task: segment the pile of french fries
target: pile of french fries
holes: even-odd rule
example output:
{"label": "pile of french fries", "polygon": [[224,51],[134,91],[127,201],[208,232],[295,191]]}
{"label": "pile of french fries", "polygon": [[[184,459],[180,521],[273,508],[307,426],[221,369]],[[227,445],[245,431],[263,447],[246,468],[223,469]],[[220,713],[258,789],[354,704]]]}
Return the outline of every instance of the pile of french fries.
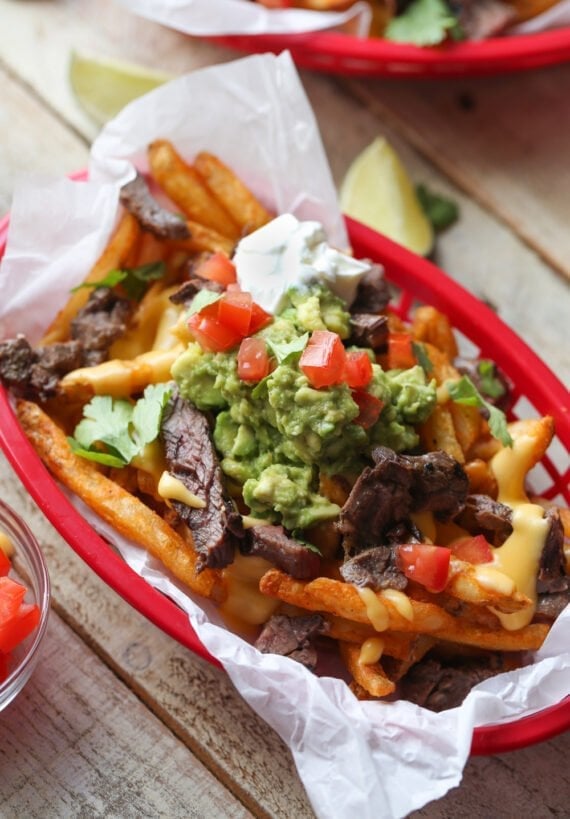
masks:
{"label": "pile of french fries", "polygon": [[[266,223],[273,217],[229,168],[213,155],[201,152],[190,165],[167,140],[157,140],[147,149],[152,183],[158,186],[187,221],[190,237],[183,240],[164,240],[142,230],[134,217],[125,211],[106,249],[84,281],[99,282],[110,270],[128,268],[161,260],[166,264],[165,277],[152,283],[135,308],[125,335],[113,343],[107,362],[68,373],[60,382],[58,396],[42,405],[26,400],[17,401],[17,413],[23,429],[52,474],[123,535],[144,547],[192,591],[224,607],[232,593],[227,570],[196,570],[197,558],[190,532],[156,490],[165,463],[157,440],[151,457],[122,468],[102,466],[73,454],[67,440],[81,416],[83,406],[95,395],[136,398],[147,385],[170,381],[170,369],[189,337],[181,307],[168,299],[180,285],[188,263],[205,253],[222,252],[230,256],[239,238]],[[491,609],[512,613],[532,603],[514,588],[503,591],[481,585],[471,565],[453,560],[446,590],[435,595],[412,583],[404,595],[390,590],[366,595],[340,579],[335,553],[339,537],[334,524],[326,523],[307,534],[326,556],[324,576],[303,583],[272,567],[263,574],[255,594],[274,599],[279,611],[321,612],[328,624],[328,636],[338,642],[339,652],[353,679],[353,690],[361,697],[382,697],[392,693],[403,674],[435,645],[452,645],[458,654],[473,649],[515,652],[539,649],[549,629],[546,624],[532,623],[516,631],[505,630]],[[487,423],[476,408],[452,403],[443,392],[431,417],[419,431],[424,451],[444,450],[462,464],[469,478],[471,491],[495,496],[497,486],[489,461],[501,446],[490,434]],[[438,386],[459,376],[452,363],[458,351],[450,321],[430,306],[418,307],[410,324],[389,313],[392,330],[407,329],[426,347]],[[88,298],[88,289],[75,290],[49,327],[41,344],[47,345],[69,339],[71,321]],[[511,428],[513,436],[528,435],[534,440],[531,467],[541,460],[553,436],[553,422],[546,418],[515,423]],[[430,521],[432,542],[444,545],[454,536],[451,525]],[[323,476],[320,489],[341,504],[345,487]],[[397,671],[389,676],[384,670],[379,655],[397,660]],[[570,529],[567,513],[564,517],[567,535]]]}

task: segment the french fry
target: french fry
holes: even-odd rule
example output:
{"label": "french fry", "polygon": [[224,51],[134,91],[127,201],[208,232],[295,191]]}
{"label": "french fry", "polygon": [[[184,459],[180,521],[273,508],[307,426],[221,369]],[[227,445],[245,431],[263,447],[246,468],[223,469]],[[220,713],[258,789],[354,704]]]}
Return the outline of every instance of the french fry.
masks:
{"label": "french fry", "polygon": [[412,324],[412,330],[415,338],[419,341],[428,343],[444,354],[449,361],[453,361],[459,353],[454,333],[448,318],[431,306],[425,305],[417,308],[414,312]]}
{"label": "french fry", "polygon": [[152,350],[141,354],[130,360],[113,359],[96,366],[76,369],[64,376],[59,383],[58,389],[61,396],[67,399],[86,402],[95,395],[109,395],[113,397],[126,397],[141,392],[147,385],[167,382],[171,378],[170,369],[183,349],[181,344],[170,349],[162,350]]}
{"label": "french fry", "polygon": [[[125,212],[114,234],[106,248],[85,279],[85,283],[92,283],[102,280],[110,271],[128,266],[129,259],[136,251],[136,246],[141,234],[139,226],[135,218],[130,213]],[[67,340],[70,334],[70,326],[73,319],[88,300],[91,288],[83,288],[72,293],[66,304],[59,312],[41,341],[43,346]]]}
{"label": "french fry", "polygon": [[[379,634],[372,626],[352,621],[329,614],[323,615],[329,626],[327,636],[344,642],[361,644],[370,639],[377,638]],[[390,631],[385,631],[380,635],[383,642],[383,654],[401,660],[405,660],[411,657],[422,656],[422,652],[418,652],[418,644],[425,641],[425,636],[416,634],[411,632],[405,633]]]}
{"label": "french fry", "polygon": [[233,238],[228,238],[217,231],[213,229],[200,224],[192,219],[188,219],[187,224],[191,234],[190,238],[181,240],[170,240],[169,244],[173,247],[193,253],[208,252],[214,253],[221,252],[230,257],[233,253],[236,242]]}
{"label": "french fry", "polygon": [[185,162],[167,140],[160,139],[155,141],[149,146],[148,153],[150,168],[156,181],[169,197],[183,212],[191,220],[212,229],[222,235],[235,240],[240,236],[240,229],[213,193],[197,170]]}
{"label": "french fry", "polygon": [[252,193],[234,173],[234,172],[223,163],[215,156],[207,152],[200,152],[195,159],[194,166],[223,205],[244,234],[252,232],[267,223],[272,218],[272,214],[264,208]]}
{"label": "french fry", "polygon": [[[377,597],[386,610],[388,629],[392,631],[413,632],[431,635],[439,639],[471,645],[486,649],[508,651],[537,650],[542,644],[548,631],[548,626],[533,624],[517,631],[491,630],[475,626],[451,615],[436,605],[410,599],[413,611],[412,621],[402,616],[390,599]],[[349,620],[371,624],[373,616],[354,585],[322,577],[309,582],[298,581],[277,570],[270,570],[260,580],[260,589],[263,593],[312,611],[324,611]]]}
{"label": "french fry", "polygon": [[361,647],[353,643],[348,643],[340,641],[339,646],[340,654],[355,682],[371,695],[375,697],[382,697],[387,696],[395,691],[395,685],[385,674],[379,661],[372,664],[364,664],[360,661],[361,651]]}
{"label": "french fry", "polygon": [[142,546],[194,592],[219,602],[224,601],[227,591],[220,572],[208,569],[196,574],[197,556],[193,548],[166,524],[161,517],[115,482],[101,473],[93,463],[77,456],[71,450],[64,433],[34,402],[18,401],[16,409],[19,420],[26,434],[42,460],[55,477],[76,494],[90,507],[121,534]]}
{"label": "french fry", "polygon": [[481,434],[483,419],[477,407],[450,402],[448,406],[452,419],[455,436],[466,459],[472,447],[479,438]]}
{"label": "french fry", "polygon": [[453,417],[448,406],[437,404],[431,415],[419,428],[419,433],[421,442],[425,450],[430,451],[443,450],[462,464],[465,462],[465,456],[462,448],[457,438],[453,421]]}
{"label": "french fry", "polygon": [[514,582],[498,571],[493,585],[493,577],[483,580],[478,566],[470,564],[452,557],[450,563],[450,576],[444,592],[461,600],[477,606],[492,606],[502,612],[509,613],[522,610],[531,606],[532,602],[527,596],[517,591]]}

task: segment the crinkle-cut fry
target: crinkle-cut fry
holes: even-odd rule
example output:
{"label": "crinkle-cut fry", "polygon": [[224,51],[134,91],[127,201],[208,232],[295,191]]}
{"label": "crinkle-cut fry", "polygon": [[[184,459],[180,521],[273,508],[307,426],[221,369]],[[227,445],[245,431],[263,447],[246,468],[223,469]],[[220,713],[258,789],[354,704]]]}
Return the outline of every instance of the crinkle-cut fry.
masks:
{"label": "crinkle-cut fry", "polygon": [[39,456],[52,474],[120,533],[140,545],[163,563],[165,567],[197,594],[222,602],[227,593],[221,573],[208,569],[196,574],[197,555],[194,549],[182,538],[158,515],[143,503],[101,472],[93,463],[77,456],[71,450],[64,433],[38,405],[25,401],[18,401],[16,407],[18,417],[25,432]]}
{"label": "crinkle-cut fry", "polygon": [[412,332],[418,341],[429,343],[442,352],[451,363],[458,355],[458,348],[454,332],[449,319],[435,308],[428,305],[419,306],[414,312],[412,323]]}
{"label": "crinkle-cut fry", "polygon": [[137,356],[130,360],[114,359],[92,367],[80,368],[69,373],[59,382],[58,389],[60,395],[68,399],[88,401],[95,395],[109,395],[113,397],[127,397],[142,391],[149,384],[165,383],[171,379],[170,369],[184,348],[179,344],[170,350],[152,350]]}
{"label": "crinkle-cut fry", "polygon": [[198,222],[188,219],[187,224],[191,234],[189,238],[181,240],[170,240],[169,244],[171,247],[186,251],[193,254],[205,252],[213,253],[220,252],[230,257],[232,256],[236,245],[236,241],[223,235],[215,230],[198,223]]}
{"label": "crinkle-cut fry", "polygon": [[[120,221],[118,226],[104,251],[90,271],[83,282],[92,283],[102,280],[110,271],[126,266],[130,256],[134,253],[141,234],[140,228],[135,218],[130,213],[125,212]],[[60,310],[41,341],[44,346],[69,339],[71,322],[78,312],[86,303],[91,292],[91,288],[82,288],[71,294],[65,306]]]}
{"label": "crinkle-cut fry", "polygon": [[[375,595],[378,604],[384,607],[387,626],[386,630],[430,634],[437,638],[495,650],[514,651],[539,649],[548,632],[548,625],[532,624],[517,631],[491,630],[475,626],[449,614],[437,605],[410,599],[413,612],[413,620],[406,619],[388,598]],[[367,606],[356,587],[350,584],[323,577],[307,582],[295,580],[281,571],[274,569],[267,572],[260,581],[260,590],[264,593],[311,611],[324,611],[355,622],[371,624],[378,613],[377,606]]]}
{"label": "crinkle-cut fry", "polygon": [[461,464],[465,463],[465,455],[456,435],[452,414],[448,406],[437,404],[430,416],[419,428],[420,439],[425,450],[430,451],[443,450]]}
{"label": "crinkle-cut fry", "polygon": [[452,557],[450,563],[450,572],[447,584],[445,588],[446,593],[463,601],[478,606],[492,606],[501,612],[510,613],[523,610],[533,605],[533,601],[525,595],[518,591],[515,584],[507,575],[492,569],[490,574],[486,568],[468,563]]}
{"label": "crinkle-cut fry", "polygon": [[353,643],[339,641],[339,650],[342,658],[349,672],[357,684],[374,697],[383,697],[392,694],[395,690],[395,685],[385,674],[380,662],[365,664],[360,661],[361,653],[361,646]]}
{"label": "crinkle-cut fry", "polygon": [[245,184],[238,178],[236,174],[217,157],[207,152],[201,152],[195,157],[194,166],[243,232],[248,234],[259,228],[271,220],[273,216],[257,199]]}
{"label": "crinkle-cut fry", "polygon": [[155,180],[168,196],[183,212],[191,220],[210,228],[227,237],[236,240],[240,237],[240,229],[195,168],[184,161],[169,141],[159,138],[149,145],[148,155],[151,172]]}

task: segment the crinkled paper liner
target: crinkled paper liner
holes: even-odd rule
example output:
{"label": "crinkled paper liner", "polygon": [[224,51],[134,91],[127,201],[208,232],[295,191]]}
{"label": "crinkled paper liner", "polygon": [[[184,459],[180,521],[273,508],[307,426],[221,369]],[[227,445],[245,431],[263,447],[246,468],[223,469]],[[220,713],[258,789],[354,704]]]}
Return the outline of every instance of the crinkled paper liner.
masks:
{"label": "crinkled paper liner", "polygon": [[[90,182],[27,180],[15,193],[7,250],[0,268],[0,338],[23,332],[36,341],[73,286],[82,280],[108,239],[117,215],[118,186],[133,175],[133,162],[145,169],[145,147],[153,138],[167,137],[188,157],[205,148],[215,152],[247,181],[259,197],[277,212],[293,211],[300,218],[316,218],[324,223],[332,243],[344,248],[347,238],[317,127],[290,56],[254,56],[184,76],[132,103],[106,127],[91,149]],[[193,627],[206,648],[219,659],[242,696],[291,748],[300,775],[317,816],[352,819],[356,810],[361,819],[404,816],[458,785],[468,756],[474,727],[526,715],[559,702],[570,690],[570,606],[558,620],[532,666],[492,678],[477,686],[461,707],[437,715],[406,702],[359,702],[340,679],[316,676],[288,658],[261,654],[248,643],[225,629],[210,603],[194,599],[142,549],[123,539],[74,498],[95,529],[118,548],[133,569],[186,610]]]}

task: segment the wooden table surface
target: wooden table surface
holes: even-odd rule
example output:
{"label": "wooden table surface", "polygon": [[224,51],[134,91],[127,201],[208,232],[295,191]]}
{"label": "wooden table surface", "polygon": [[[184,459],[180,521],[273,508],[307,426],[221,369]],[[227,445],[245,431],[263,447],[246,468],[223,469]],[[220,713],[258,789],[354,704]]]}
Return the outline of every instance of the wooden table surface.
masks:
{"label": "wooden table surface", "polygon": [[[177,644],[132,609],[82,563],[37,509],[4,459],[0,456],[0,496],[22,514],[37,535],[47,557],[53,585],[53,609],[40,664],[24,691],[0,717],[0,817],[226,817],[267,816],[300,819],[314,815],[285,745],[240,699],[225,675]],[[454,277],[486,301],[570,384],[570,137],[570,64],[538,72],[477,80],[418,81],[350,80],[305,73],[301,75],[320,125],[336,181],[340,181],[352,157],[379,133],[389,137],[415,178],[459,201],[462,218],[438,240],[437,261]],[[62,175],[84,166],[97,126],[81,111],[68,85],[68,65],[72,48],[118,57],[176,73],[236,58],[234,54],[134,17],[108,0],[0,0],[0,212],[8,211],[17,177],[29,171]],[[512,754],[469,760],[461,786],[413,815],[424,817],[540,817],[568,815],[570,734]]]}

